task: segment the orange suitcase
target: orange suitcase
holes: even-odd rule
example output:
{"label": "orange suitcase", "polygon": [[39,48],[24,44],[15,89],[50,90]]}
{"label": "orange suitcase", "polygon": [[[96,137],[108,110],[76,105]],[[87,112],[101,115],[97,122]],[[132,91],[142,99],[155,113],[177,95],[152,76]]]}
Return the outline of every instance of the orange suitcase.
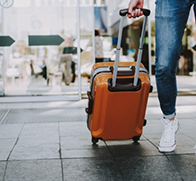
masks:
{"label": "orange suitcase", "polygon": [[[88,98],[89,99],[88,106],[89,107],[85,109],[88,115],[87,121],[87,125],[91,133],[92,137],[92,141],[94,144],[98,142],[99,139],[104,140],[109,140],[132,139],[135,141],[138,141],[142,133],[143,127],[146,123],[145,119],[145,115],[146,109],[149,93],[152,89],[147,71],[141,63],[141,57],[145,30],[147,18],[147,14],[144,21],[137,63],[135,62],[119,62],[120,42],[118,41],[116,58],[115,62],[97,63],[92,67],[91,84],[90,91],[87,92]],[[120,12],[121,18],[119,31],[118,40],[120,40],[122,35],[122,30],[123,18],[122,12],[126,11],[128,10],[121,10]]]}

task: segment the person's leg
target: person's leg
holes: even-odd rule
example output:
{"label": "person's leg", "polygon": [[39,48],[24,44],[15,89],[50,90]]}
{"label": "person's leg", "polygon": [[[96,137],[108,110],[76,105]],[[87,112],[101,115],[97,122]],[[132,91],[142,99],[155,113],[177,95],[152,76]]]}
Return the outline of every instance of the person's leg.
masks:
{"label": "person's leg", "polygon": [[70,85],[71,79],[71,64],[72,60],[71,56],[67,56],[69,57],[66,57],[65,72],[65,81],[66,85]]}
{"label": "person's leg", "polygon": [[163,113],[163,117],[162,121],[164,125],[164,129],[162,137],[159,146],[159,151],[172,151],[176,148],[175,139],[175,134],[178,129],[178,122],[175,117],[176,113],[175,107],[176,103],[177,90],[176,81],[176,70],[178,61],[180,57],[180,51],[182,42],[182,38],[190,10],[190,6],[187,2],[187,0],[157,0],[156,3],[155,26],[156,48],[156,74],[155,72],[156,78],[157,88],[160,105]]}
{"label": "person's leg", "polygon": [[72,77],[72,78],[71,82],[74,83],[75,81],[76,74],[75,71],[75,62],[73,60],[71,63]]}

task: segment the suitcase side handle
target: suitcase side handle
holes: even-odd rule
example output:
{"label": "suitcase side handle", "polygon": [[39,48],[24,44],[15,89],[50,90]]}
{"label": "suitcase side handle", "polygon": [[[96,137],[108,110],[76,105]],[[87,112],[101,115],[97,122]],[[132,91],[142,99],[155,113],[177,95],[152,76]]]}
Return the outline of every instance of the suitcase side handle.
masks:
{"label": "suitcase side handle", "polygon": [[88,108],[85,109],[86,113],[90,115],[92,113],[93,107],[93,99],[91,95],[91,92],[89,91],[87,91],[88,101],[89,101],[88,104]]}
{"label": "suitcase side handle", "polygon": [[[126,9],[121,9],[119,12],[120,16],[124,16],[128,14],[128,8]],[[143,12],[144,16],[149,16],[151,12],[149,9],[145,9],[141,8],[140,10]],[[134,11],[136,8],[133,8]]]}
{"label": "suitcase side handle", "polygon": [[[117,72],[117,76],[133,76],[135,73],[135,67],[131,67],[130,70],[126,71],[122,71],[118,70]],[[115,67],[111,66],[109,68],[112,74],[113,74],[114,70],[114,68]]]}

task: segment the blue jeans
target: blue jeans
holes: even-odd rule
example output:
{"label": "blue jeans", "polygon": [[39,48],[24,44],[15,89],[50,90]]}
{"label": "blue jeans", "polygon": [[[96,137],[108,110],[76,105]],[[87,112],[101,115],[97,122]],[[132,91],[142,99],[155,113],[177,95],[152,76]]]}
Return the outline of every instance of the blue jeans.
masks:
{"label": "blue jeans", "polygon": [[156,0],[155,25],[156,48],[155,52],[156,58],[156,74],[155,72],[159,100],[163,115],[167,119],[172,119],[176,114],[176,107],[175,109],[176,103],[177,92],[176,77],[176,70],[179,58],[180,58],[180,54],[182,39],[191,7],[194,3],[194,11],[196,15],[196,0]]}

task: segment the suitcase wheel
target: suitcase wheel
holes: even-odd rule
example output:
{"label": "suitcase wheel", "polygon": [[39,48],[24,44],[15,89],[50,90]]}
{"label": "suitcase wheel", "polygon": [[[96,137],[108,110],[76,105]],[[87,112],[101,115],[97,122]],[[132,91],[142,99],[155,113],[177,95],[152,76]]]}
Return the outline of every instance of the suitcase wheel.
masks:
{"label": "suitcase wheel", "polygon": [[141,134],[140,136],[135,136],[132,138],[134,142],[138,142],[140,138]]}
{"label": "suitcase wheel", "polygon": [[95,144],[97,143],[99,139],[98,138],[92,137],[92,143]]}

